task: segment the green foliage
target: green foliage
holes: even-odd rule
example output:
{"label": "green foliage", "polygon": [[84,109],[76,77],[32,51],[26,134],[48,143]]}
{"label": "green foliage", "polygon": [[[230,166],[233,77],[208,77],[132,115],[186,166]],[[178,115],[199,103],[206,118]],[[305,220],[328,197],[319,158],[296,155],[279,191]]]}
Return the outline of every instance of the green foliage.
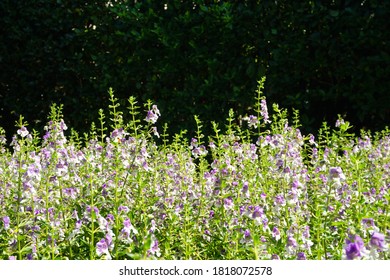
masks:
{"label": "green foliage", "polygon": [[[52,105],[41,144],[35,131],[31,135],[22,116],[16,124],[18,131],[12,143],[13,152],[2,147],[0,162],[0,259],[186,259],[222,259],[226,260],[249,259],[269,260],[277,257],[283,259],[389,259],[388,247],[389,215],[389,130],[385,130],[372,137],[371,133],[362,131],[359,138],[350,132],[352,126],[339,116],[334,129],[324,123],[317,142],[312,136],[302,136],[299,130],[299,112],[294,110],[293,126],[289,125],[287,111],[274,104],[271,124],[257,136],[256,130],[263,123],[249,119],[247,124],[237,124],[234,111],[230,109],[226,124],[226,133],[220,131],[218,123],[212,122],[215,136],[203,137],[203,122],[195,115],[197,131],[189,135],[194,137],[189,145],[185,129],[174,135],[172,141],[168,141],[167,124],[163,126],[163,143],[159,146],[154,140],[152,127],[160,116],[157,107],[148,99],[144,104],[146,119],[140,113],[136,98],[129,97],[129,123],[122,116],[121,106],[111,89],[108,93],[111,102],[108,106],[111,123],[106,124],[104,110],[99,110],[99,126],[93,122],[83,145],[74,129],[68,139],[63,132],[68,129],[63,120],[62,106]],[[361,236],[363,242],[356,250],[346,245],[352,234]],[[263,100],[258,91],[255,106],[259,120],[264,114],[264,107],[258,106]],[[0,127],[0,137],[6,132]],[[363,255],[356,254],[359,249]]]}

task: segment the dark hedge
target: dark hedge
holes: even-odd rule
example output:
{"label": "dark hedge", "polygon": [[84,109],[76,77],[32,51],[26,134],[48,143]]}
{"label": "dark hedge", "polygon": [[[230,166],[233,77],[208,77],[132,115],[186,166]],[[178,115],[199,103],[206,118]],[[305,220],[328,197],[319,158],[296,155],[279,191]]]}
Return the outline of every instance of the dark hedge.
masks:
{"label": "dark hedge", "polygon": [[229,108],[233,108],[238,114],[244,114],[253,103],[257,82],[263,75],[267,77],[265,92],[269,102],[277,102],[283,107],[300,109],[304,132],[314,132],[324,120],[333,122],[341,113],[358,128],[382,129],[387,123],[390,113],[389,19],[390,1],[154,1],[66,1],[30,0],[24,1],[2,0],[0,4],[0,125],[13,134],[15,121],[21,113],[33,127],[40,129],[47,117],[51,103],[63,104],[65,119],[70,126],[80,131],[88,131],[91,121],[98,121],[98,108],[107,108],[108,98],[107,90],[111,86],[124,106],[129,95],[135,95],[141,104],[149,98],[157,103],[162,113],[162,122],[168,122],[171,134],[183,128],[193,132],[195,123],[192,115],[197,114],[205,123],[205,133],[209,132],[209,121],[225,122]]}

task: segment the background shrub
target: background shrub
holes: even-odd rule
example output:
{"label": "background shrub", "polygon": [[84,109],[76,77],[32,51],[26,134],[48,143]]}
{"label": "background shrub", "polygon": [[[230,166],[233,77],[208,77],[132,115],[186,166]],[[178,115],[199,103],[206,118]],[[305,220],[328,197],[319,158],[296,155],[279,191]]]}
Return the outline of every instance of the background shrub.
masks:
{"label": "background shrub", "polygon": [[40,127],[52,102],[64,104],[64,113],[70,126],[80,131],[88,130],[91,120],[96,119],[98,108],[106,108],[108,87],[112,87],[123,105],[131,94],[142,101],[154,99],[163,113],[162,122],[167,122],[171,133],[182,129],[194,130],[195,124],[192,115],[197,114],[205,122],[204,133],[210,132],[209,120],[223,121],[227,118],[229,107],[242,114],[250,106],[257,79],[267,75],[266,92],[268,100],[287,108],[293,107],[300,110],[304,132],[315,132],[324,120],[335,122],[336,114],[344,114],[358,128],[381,129],[389,116],[389,42],[388,23],[390,2],[382,1],[207,1],[202,0],[190,1],[173,0],[167,1],[63,1],[33,0],[19,1],[3,0],[0,4],[0,26],[2,35],[0,39],[0,124],[9,133],[13,131],[14,123],[22,113],[33,127]]}

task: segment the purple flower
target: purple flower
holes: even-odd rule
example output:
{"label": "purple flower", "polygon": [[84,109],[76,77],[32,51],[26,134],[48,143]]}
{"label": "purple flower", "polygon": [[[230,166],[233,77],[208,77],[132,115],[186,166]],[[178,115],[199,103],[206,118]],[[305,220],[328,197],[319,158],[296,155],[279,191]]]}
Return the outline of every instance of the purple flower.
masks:
{"label": "purple flower", "polygon": [[153,232],[157,229],[155,220],[151,220],[151,226],[149,230],[149,233],[155,233]]}
{"label": "purple flower", "polygon": [[72,199],[76,199],[77,194],[77,190],[74,188],[65,188],[64,190],[65,194],[71,198]]}
{"label": "purple flower", "polygon": [[153,124],[157,122],[158,116],[151,110],[150,109],[147,113],[147,115],[145,119],[146,121],[151,123]]}
{"label": "purple flower", "polygon": [[102,238],[96,245],[96,253],[99,257],[104,254],[105,254],[107,259],[111,259],[111,256],[108,249],[109,247],[109,246],[105,238]]}
{"label": "purple flower", "polygon": [[7,229],[9,228],[10,224],[10,218],[7,216],[5,216],[1,219],[3,220],[4,228]]}
{"label": "purple flower", "polygon": [[242,189],[242,194],[246,197],[248,198],[249,196],[249,186],[248,182],[244,182]]}
{"label": "purple flower", "polygon": [[342,119],[338,119],[336,122],[335,127],[340,127],[340,126],[345,124],[345,121]]}
{"label": "purple flower", "polygon": [[289,236],[287,240],[287,246],[291,247],[295,247],[293,248],[297,247],[297,242],[293,237]]}
{"label": "purple flower", "polygon": [[280,205],[285,206],[286,204],[286,202],[283,196],[284,195],[277,195],[274,199],[275,203],[278,205]]}
{"label": "purple flower", "polygon": [[298,252],[297,256],[297,260],[306,260],[307,259],[305,253],[301,252]]}
{"label": "purple flower", "polygon": [[34,164],[33,164],[29,165],[29,166],[27,170],[27,174],[30,178],[34,178],[38,180],[38,182],[41,178],[41,176],[39,172],[39,168]]}
{"label": "purple flower", "polygon": [[250,127],[254,126],[252,127],[257,128],[258,122],[258,118],[256,116],[252,115],[248,116],[250,117],[245,117],[242,119],[248,122],[248,126]]}
{"label": "purple flower", "polygon": [[329,178],[332,179],[337,179],[344,180],[346,179],[345,175],[344,175],[342,170],[341,167],[331,167],[329,171]]}
{"label": "purple flower", "polygon": [[371,237],[370,241],[370,245],[374,247],[375,248],[382,250],[386,249],[385,242],[385,236],[383,234],[376,232],[374,232]]}
{"label": "purple flower", "polygon": [[309,239],[310,237],[310,228],[309,226],[305,226],[305,228],[302,234],[304,239]]}
{"label": "purple flower", "polygon": [[78,231],[80,229],[82,225],[82,221],[81,220],[77,220],[75,224],[75,227]]}
{"label": "purple flower", "polygon": [[111,134],[111,139],[113,139],[115,143],[120,143],[125,140],[125,136],[129,133],[127,133],[122,129],[124,128],[119,128],[121,129],[115,129]]}
{"label": "purple flower", "polygon": [[158,137],[156,138],[160,138],[160,135],[157,130],[157,127],[153,127],[151,128],[154,135]]}
{"label": "purple flower", "polygon": [[262,99],[260,104],[261,108],[261,109],[260,113],[263,118],[264,122],[266,123],[270,123],[271,121],[269,119],[268,111],[267,106],[266,99]]}
{"label": "purple flower", "polygon": [[17,130],[17,134],[21,136],[22,138],[26,137],[29,133],[26,127],[22,126],[21,128]]}
{"label": "purple flower", "polygon": [[279,229],[276,227],[274,227],[271,234],[272,234],[272,235],[275,239],[277,241],[281,238]]}
{"label": "purple flower", "polygon": [[363,221],[362,222],[363,226],[368,227],[375,227],[375,224],[373,219],[371,218],[365,218],[361,220]]}
{"label": "purple flower", "polygon": [[113,215],[112,214],[108,214],[106,217],[107,222],[110,224],[112,224],[113,223],[115,219]]}
{"label": "purple flower", "polygon": [[158,118],[161,114],[156,105],[153,105],[152,108],[152,110],[149,110],[145,119],[146,121],[153,124],[157,122]]}
{"label": "purple flower", "polygon": [[122,205],[118,207],[118,212],[122,212],[127,213],[129,212],[129,208],[126,206],[122,206]]}
{"label": "purple flower", "polygon": [[262,208],[258,206],[255,206],[254,211],[252,214],[252,219],[254,219],[258,225],[259,223],[260,225],[261,220],[264,215],[264,212]]}
{"label": "purple flower", "polygon": [[349,260],[351,260],[359,258],[363,256],[364,244],[363,240],[357,235],[353,236],[352,234],[346,241],[345,251],[346,257]]}
{"label": "purple flower", "polygon": [[130,219],[129,218],[125,218],[127,219],[123,222],[124,227],[122,229],[119,237],[122,241],[123,239],[125,243],[131,243],[132,241],[129,233],[138,234],[138,232],[131,223]]}
{"label": "purple flower", "polygon": [[[246,229],[243,233],[243,237],[241,238],[240,243],[244,244],[250,242],[252,238],[251,235],[251,233],[249,229]],[[242,230],[241,231],[242,233]]]}
{"label": "purple flower", "polygon": [[[99,214],[99,211],[97,207],[95,206],[94,205],[93,209],[95,213],[95,214]],[[90,207],[92,206],[87,206],[87,212],[90,213],[91,213],[92,208]]]}
{"label": "purple flower", "polygon": [[114,236],[116,235],[111,231],[109,229],[109,232],[105,235],[105,239],[109,249],[112,250],[114,248],[113,237]]}
{"label": "purple flower", "polygon": [[150,249],[147,251],[148,255],[148,256],[153,255],[157,256],[158,258],[161,255],[158,241],[154,236],[155,235],[152,235],[151,240],[152,241],[151,244]]}
{"label": "purple flower", "polygon": [[227,197],[229,198],[224,199],[224,205],[225,209],[228,209],[233,207],[234,206],[233,199],[231,197]]}

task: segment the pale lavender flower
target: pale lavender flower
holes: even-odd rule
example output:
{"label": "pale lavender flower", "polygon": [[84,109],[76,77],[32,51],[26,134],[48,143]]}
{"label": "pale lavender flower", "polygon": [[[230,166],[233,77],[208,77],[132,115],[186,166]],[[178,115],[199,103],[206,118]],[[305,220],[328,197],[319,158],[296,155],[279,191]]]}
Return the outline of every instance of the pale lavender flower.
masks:
{"label": "pale lavender flower", "polygon": [[208,152],[205,146],[204,145],[200,145],[202,146],[196,147],[192,150],[192,153],[196,159],[197,158],[200,156],[204,156],[207,155]]}
{"label": "pale lavender flower", "polygon": [[118,143],[118,144],[123,142],[125,140],[124,136],[125,136],[123,128],[119,128],[121,129],[117,129],[113,130],[110,136],[110,137],[113,141],[114,143]]}
{"label": "pale lavender flower", "polygon": [[261,108],[261,109],[260,113],[263,118],[264,122],[267,123],[271,123],[271,121],[269,119],[268,111],[267,106],[266,99],[262,99],[260,104]]}
{"label": "pale lavender flower", "polygon": [[296,240],[296,239],[291,236],[288,236],[287,239],[287,245],[286,247],[287,253],[291,255],[295,253],[296,251],[297,246],[298,248],[298,244]]}
{"label": "pale lavender flower", "polygon": [[310,237],[310,228],[309,226],[305,226],[305,228],[302,234],[303,237],[301,238],[305,239],[309,239]]}
{"label": "pale lavender flower", "polygon": [[385,237],[384,235],[378,232],[374,232],[371,237],[370,241],[370,245],[375,248],[381,250],[386,250]]}
{"label": "pale lavender flower", "polygon": [[340,119],[337,120],[335,124],[335,127],[340,127],[340,126],[345,124],[345,121],[344,120],[340,118]]}
{"label": "pale lavender flower", "polygon": [[274,196],[274,210],[278,212],[280,211],[282,207],[286,205],[286,201],[282,194],[281,194]]}
{"label": "pale lavender flower", "polygon": [[331,167],[329,171],[329,179],[336,179],[345,180],[346,178],[341,168],[342,167]]}
{"label": "pale lavender flower", "polygon": [[21,128],[17,130],[17,134],[21,136],[23,138],[27,136],[28,134],[29,136],[29,133],[26,127],[22,126]]}
{"label": "pale lavender flower", "polygon": [[297,241],[292,236],[288,236],[287,241],[287,246],[296,248],[297,246]]}
{"label": "pale lavender flower", "polygon": [[107,240],[104,238],[103,237],[96,245],[96,252],[97,256],[106,255],[106,259],[110,260],[111,258],[111,256],[109,252],[109,245],[107,244]]}
{"label": "pale lavender flower", "polygon": [[31,164],[31,166],[30,164],[27,170],[27,176],[33,179],[35,179],[39,181],[40,181],[41,177],[40,170],[35,164]]}
{"label": "pale lavender flower", "polygon": [[247,181],[246,180],[243,184],[242,191],[242,195],[247,198],[249,198],[249,185]]}
{"label": "pale lavender flower", "polygon": [[227,197],[229,198],[224,199],[224,207],[225,209],[229,209],[233,207],[234,206],[233,199],[231,197]]}
{"label": "pale lavender flower", "polygon": [[113,224],[115,219],[114,216],[115,215],[110,214],[109,213],[106,217],[107,222],[111,225]]}
{"label": "pale lavender flower", "polygon": [[374,220],[375,219],[369,218],[363,218],[362,221],[363,228],[367,229],[370,228],[375,229],[376,231],[380,231],[379,230],[376,226]]}
{"label": "pale lavender flower", "polygon": [[152,105],[152,109],[156,115],[161,116],[160,112],[157,106],[158,105]]}
{"label": "pale lavender flower", "polygon": [[252,214],[252,220],[253,218],[258,226],[261,222],[263,217],[264,217],[264,213],[263,208],[260,207],[260,206],[256,206],[255,205],[254,210]]}
{"label": "pale lavender flower", "polygon": [[243,234],[243,238],[240,241],[240,243],[246,243],[250,242],[252,238],[251,239],[251,234],[249,229],[246,229]]}
{"label": "pale lavender flower", "polygon": [[3,220],[4,228],[7,229],[10,227],[10,218],[8,216],[4,216],[2,219]]}
{"label": "pale lavender flower", "polygon": [[124,226],[120,234],[119,239],[122,240],[126,243],[131,243],[132,241],[131,237],[131,233],[136,234],[138,234],[138,232],[131,223],[130,219],[128,218],[126,218],[123,223]]}
{"label": "pale lavender flower", "polygon": [[286,202],[283,196],[284,195],[277,195],[274,200],[276,204],[284,206],[286,205]]}
{"label": "pale lavender flower", "polygon": [[63,119],[61,119],[60,122],[60,130],[63,131],[67,130],[68,128]]}
{"label": "pale lavender flower", "polygon": [[271,234],[275,239],[276,241],[280,240],[281,237],[279,229],[276,227],[274,227]]}
{"label": "pale lavender flower", "polygon": [[157,122],[158,118],[158,116],[151,110],[150,109],[147,113],[147,115],[145,119],[148,122],[153,124]]}
{"label": "pale lavender flower", "polygon": [[82,225],[82,221],[81,220],[77,220],[75,224],[76,231],[77,230],[79,230],[80,229]]}
{"label": "pale lavender flower", "polygon": [[151,239],[151,245],[149,250],[147,251],[148,255],[148,256],[153,255],[157,257],[159,257],[161,255],[158,241],[153,234],[151,237],[152,241]]}
{"label": "pale lavender flower", "polygon": [[153,127],[151,128],[154,135],[158,138],[160,138],[160,134],[158,132],[157,127]]}
{"label": "pale lavender flower", "polygon": [[68,168],[67,164],[63,161],[60,161],[56,166],[56,175],[60,177],[63,176],[65,176],[68,172]]}
{"label": "pale lavender flower", "polygon": [[118,212],[122,212],[127,213],[129,212],[129,208],[126,206],[125,206],[122,205],[118,207]]}
{"label": "pale lavender flower", "polygon": [[157,122],[158,119],[161,114],[156,105],[153,105],[152,108],[152,110],[149,110],[145,119],[146,121],[153,124]]}
{"label": "pale lavender flower", "polygon": [[250,117],[245,117],[242,119],[248,122],[248,126],[251,127],[257,128],[257,126],[259,122],[257,117],[253,115],[248,116]]}
{"label": "pale lavender flower", "polygon": [[[99,211],[97,207],[95,206],[94,205],[93,209],[95,213],[95,214],[99,214]],[[90,213],[91,213],[92,208],[90,207],[92,206],[87,206],[87,212]]]}
{"label": "pale lavender flower", "polygon": [[110,230],[108,230],[108,232],[105,236],[106,242],[108,246],[109,250],[113,250],[114,246],[113,237],[116,235]]}
{"label": "pale lavender flower", "polygon": [[263,226],[263,229],[267,231],[269,231],[269,229],[268,222],[269,222],[268,218],[264,217],[261,222],[262,222]]}
{"label": "pale lavender flower", "polygon": [[65,188],[64,190],[64,194],[72,199],[76,199],[77,195],[77,189],[75,188]]}
{"label": "pale lavender flower", "polygon": [[151,226],[149,230],[149,233],[154,233],[156,229],[157,229],[155,220],[151,220]]}
{"label": "pale lavender flower", "polygon": [[101,231],[105,231],[105,230],[109,229],[109,225],[106,219],[100,215],[98,215],[98,221],[99,227]]}
{"label": "pale lavender flower", "polygon": [[[309,135],[309,142],[312,146],[313,145],[317,147],[319,145],[315,142],[315,138],[314,135],[310,134]],[[314,149],[313,152],[314,154]],[[317,149],[316,150],[317,152]]]}

